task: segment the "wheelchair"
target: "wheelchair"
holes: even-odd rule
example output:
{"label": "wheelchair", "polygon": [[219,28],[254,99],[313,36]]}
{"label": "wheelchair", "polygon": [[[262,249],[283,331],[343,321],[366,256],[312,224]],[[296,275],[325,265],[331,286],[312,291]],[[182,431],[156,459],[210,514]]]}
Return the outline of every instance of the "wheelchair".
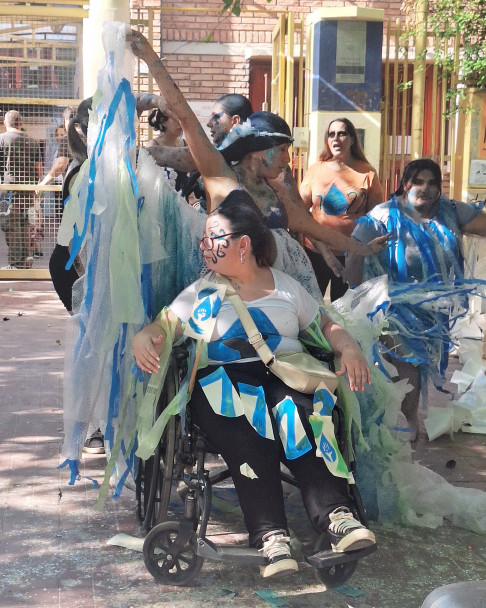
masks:
{"label": "wheelchair", "polygon": [[[158,583],[183,587],[192,581],[200,571],[205,560],[228,561],[251,565],[263,566],[267,563],[261,551],[247,546],[214,543],[207,535],[214,486],[228,480],[231,476],[227,468],[215,473],[208,470],[206,461],[208,455],[216,453],[199,429],[192,425],[189,407],[183,421],[180,416],[171,416],[153,456],[147,461],[140,460],[136,480],[136,514],[142,533],[146,533],[143,548],[144,561],[148,570]],[[360,559],[376,551],[377,545],[346,553],[332,551],[327,535],[324,531],[319,535],[312,553],[305,556],[305,561],[315,568],[317,579],[328,587],[340,586],[352,576]],[[186,351],[180,346],[174,350],[165,381],[157,406],[156,416],[160,414],[177,392],[179,380],[185,373]],[[336,405],[333,411],[335,434],[339,448],[351,472],[355,473],[355,464],[350,457],[349,442],[345,435],[344,412]],[[367,526],[365,510],[356,484],[349,484],[348,489],[354,509],[354,516]],[[170,509],[171,493],[177,491],[183,500],[183,515],[178,521]],[[290,474],[281,471],[281,480],[297,488],[298,484]],[[332,366],[332,356],[318,356]]]}

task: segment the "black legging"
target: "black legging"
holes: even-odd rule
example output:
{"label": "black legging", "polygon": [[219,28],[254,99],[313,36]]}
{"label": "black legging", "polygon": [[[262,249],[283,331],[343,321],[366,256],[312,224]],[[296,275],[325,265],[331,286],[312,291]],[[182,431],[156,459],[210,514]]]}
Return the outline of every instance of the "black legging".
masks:
{"label": "black legging", "polygon": [[[342,297],[348,288],[347,284],[343,282],[341,278],[336,276],[331,268],[327,264],[321,255],[311,250],[306,248],[306,252],[310,260],[314,270],[321,293],[324,296],[328,286],[331,282],[330,300],[334,301]],[[336,256],[337,259],[344,267],[345,263],[345,256]]]}
{"label": "black legging", "polygon": [[70,257],[70,253],[68,247],[56,244],[49,261],[49,269],[54,287],[58,295],[68,312],[72,312],[72,287],[79,276],[73,264],[69,270],[64,269]]}
{"label": "black legging", "polygon": [[[323,460],[315,455],[316,447],[312,431],[305,411],[312,411],[312,396],[298,393],[289,388],[260,362],[244,364],[240,363],[225,365],[225,370],[236,389],[238,382],[263,386],[273,428],[275,440],[267,439],[258,434],[244,416],[230,418],[214,413],[198,381],[196,381],[190,403],[193,422],[201,429],[229,467],[249,534],[250,546],[261,548],[261,537],[267,532],[279,529],[287,529],[287,525],[280,472],[280,462],[288,467],[299,484],[305,508],[311,521],[318,531],[324,531],[329,523],[328,514],[339,506],[351,506],[347,495],[347,481],[331,474]],[[270,409],[287,395],[296,403],[299,415],[312,446],[312,450],[293,460],[287,459]],[[240,473],[240,466],[246,462],[257,476],[255,480]],[[215,371],[214,365],[197,372],[197,380]]]}

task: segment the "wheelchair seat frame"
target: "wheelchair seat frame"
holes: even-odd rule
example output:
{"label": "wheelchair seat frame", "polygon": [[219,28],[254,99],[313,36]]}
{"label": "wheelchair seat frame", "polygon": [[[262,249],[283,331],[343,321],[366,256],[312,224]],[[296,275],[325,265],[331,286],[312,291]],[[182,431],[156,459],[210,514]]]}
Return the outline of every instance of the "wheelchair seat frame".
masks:
{"label": "wheelchair seat frame", "polygon": [[[164,431],[153,457],[147,461],[140,461],[136,484],[137,516],[143,532],[147,533],[143,548],[145,566],[158,582],[171,585],[187,585],[200,571],[205,559],[236,562],[244,564],[262,566],[268,563],[262,552],[247,546],[214,543],[206,536],[210,515],[213,486],[231,477],[229,469],[211,475],[206,465],[206,455],[214,452],[207,440],[197,428],[191,425],[189,410],[185,419],[185,433],[180,415],[171,417]],[[315,568],[318,579],[329,587],[341,585],[353,574],[360,559],[376,551],[377,545],[346,553],[332,551],[327,535],[324,531],[319,536],[312,554],[305,556],[305,561]],[[157,408],[156,416],[165,408],[177,391],[184,355],[176,352],[172,359]],[[170,520],[169,505],[173,482],[187,485],[179,493],[184,501],[184,514],[180,521]],[[344,414],[338,406],[334,410],[336,433],[339,447],[343,454],[347,453],[346,445],[347,441],[340,430],[344,429]],[[348,485],[356,517],[366,525],[365,512],[356,484]],[[282,480],[296,487],[297,483],[291,475],[281,472]],[[353,470],[353,462],[347,464]]]}

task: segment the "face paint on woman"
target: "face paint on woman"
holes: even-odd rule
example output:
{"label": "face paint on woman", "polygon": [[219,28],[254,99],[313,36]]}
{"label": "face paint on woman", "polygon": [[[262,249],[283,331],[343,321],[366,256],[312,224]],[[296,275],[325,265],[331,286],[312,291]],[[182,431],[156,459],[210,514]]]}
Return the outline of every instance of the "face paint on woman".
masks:
{"label": "face paint on woman", "polygon": [[265,154],[262,158],[262,164],[267,168],[269,168],[273,166],[275,159],[276,154],[275,153],[275,148],[270,148],[272,149],[267,150]]}

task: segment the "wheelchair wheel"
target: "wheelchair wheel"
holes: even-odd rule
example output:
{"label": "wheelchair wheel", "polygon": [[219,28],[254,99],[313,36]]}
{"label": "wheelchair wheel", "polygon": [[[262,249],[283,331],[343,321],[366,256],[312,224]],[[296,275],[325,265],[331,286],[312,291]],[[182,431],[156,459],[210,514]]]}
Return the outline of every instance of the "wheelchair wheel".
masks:
{"label": "wheelchair wheel", "polygon": [[[173,475],[177,440],[178,419],[173,416],[168,420],[160,441],[152,457],[145,461],[140,459],[136,483],[137,519],[143,530],[148,532],[154,525],[167,521]],[[158,416],[173,398],[177,390],[177,384],[174,367],[168,369],[166,380],[157,407],[156,415]]]}
{"label": "wheelchair wheel", "polygon": [[204,559],[196,554],[197,538],[195,531],[189,531],[187,540],[180,546],[175,542],[181,527],[180,522],[165,522],[152,528],[145,540],[143,547],[144,561],[148,570],[157,581],[165,584],[179,586],[185,585],[196,576],[201,569]]}
{"label": "wheelchair wheel", "polygon": [[[337,564],[330,567],[316,569],[316,577],[329,588],[341,585],[349,579],[355,571],[358,564],[358,560]],[[324,531],[319,537],[314,548],[315,552],[331,549],[330,543],[326,533]]]}

